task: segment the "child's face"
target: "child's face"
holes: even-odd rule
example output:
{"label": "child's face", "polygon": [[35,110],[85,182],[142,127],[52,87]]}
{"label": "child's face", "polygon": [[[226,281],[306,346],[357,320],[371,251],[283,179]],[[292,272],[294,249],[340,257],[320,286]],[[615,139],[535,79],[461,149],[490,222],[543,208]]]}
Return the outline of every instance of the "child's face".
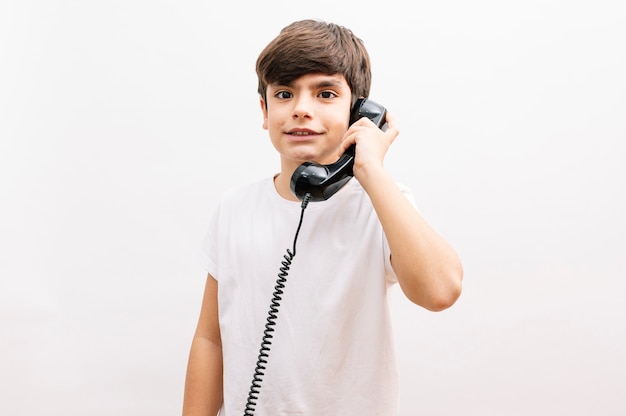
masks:
{"label": "child's face", "polygon": [[348,127],[351,99],[351,91],[343,75],[338,74],[332,75],[314,73],[301,76],[288,85],[280,85],[272,84],[267,86],[267,102],[260,100],[264,118],[263,128],[267,130],[274,146],[280,154],[284,168],[295,168],[304,161],[312,161],[325,164],[335,162],[338,157],[338,148]]}

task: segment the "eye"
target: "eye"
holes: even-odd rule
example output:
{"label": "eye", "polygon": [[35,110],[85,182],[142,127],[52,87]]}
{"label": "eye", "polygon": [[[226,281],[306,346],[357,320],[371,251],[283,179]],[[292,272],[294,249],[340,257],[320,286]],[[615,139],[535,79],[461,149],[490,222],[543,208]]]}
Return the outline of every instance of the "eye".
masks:
{"label": "eye", "polygon": [[284,91],[278,91],[274,96],[279,99],[287,99],[292,97],[293,96],[292,93],[282,90]]}
{"label": "eye", "polygon": [[323,91],[318,95],[322,98],[325,99],[329,99],[337,97],[337,96],[338,95],[331,91]]}

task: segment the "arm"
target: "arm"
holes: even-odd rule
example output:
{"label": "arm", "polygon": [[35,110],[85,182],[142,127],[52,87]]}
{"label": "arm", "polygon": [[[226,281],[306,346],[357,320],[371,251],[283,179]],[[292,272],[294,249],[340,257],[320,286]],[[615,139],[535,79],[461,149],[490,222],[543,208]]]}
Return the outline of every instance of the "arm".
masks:
{"label": "arm", "polygon": [[217,297],[218,283],[212,276],[208,275],[199,319],[192,343],[189,358],[185,383],[183,407],[183,416],[216,416],[223,402],[223,388],[222,373],[223,369],[221,340],[218,317]]}
{"label": "arm", "polygon": [[393,118],[387,113],[388,130],[384,133],[368,120],[362,119],[354,125],[343,144],[342,150],[352,143],[357,143],[354,170],[355,175],[368,194],[380,220],[390,246],[392,266],[396,274],[403,293],[414,303],[432,311],[439,311],[450,307],[460,296],[463,271],[460,260],[455,252],[441,236],[433,230],[402,193],[391,176],[383,167],[383,158],[398,132]]}

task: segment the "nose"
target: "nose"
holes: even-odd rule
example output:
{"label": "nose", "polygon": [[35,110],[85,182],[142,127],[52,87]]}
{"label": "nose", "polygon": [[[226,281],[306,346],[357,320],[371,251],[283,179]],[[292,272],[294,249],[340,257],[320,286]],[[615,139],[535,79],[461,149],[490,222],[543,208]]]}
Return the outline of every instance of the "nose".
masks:
{"label": "nose", "polygon": [[313,115],[313,108],[312,103],[313,105],[312,99],[306,96],[301,95],[294,99],[293,102],[294,103],[293,107],[292,118],[297,119],[311,118]]}

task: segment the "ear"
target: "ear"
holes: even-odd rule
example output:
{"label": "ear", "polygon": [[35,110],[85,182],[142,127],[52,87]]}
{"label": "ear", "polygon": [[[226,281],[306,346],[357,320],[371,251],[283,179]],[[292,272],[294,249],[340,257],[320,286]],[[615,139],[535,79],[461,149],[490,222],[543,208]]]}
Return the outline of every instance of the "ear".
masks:
{"label": "ear", "polygon": [[260,104],[263,116],[263,126],[262,124],[263,129],[268,130],[268,113],[265,101],[262,96],[261,98],[260,96]]}

